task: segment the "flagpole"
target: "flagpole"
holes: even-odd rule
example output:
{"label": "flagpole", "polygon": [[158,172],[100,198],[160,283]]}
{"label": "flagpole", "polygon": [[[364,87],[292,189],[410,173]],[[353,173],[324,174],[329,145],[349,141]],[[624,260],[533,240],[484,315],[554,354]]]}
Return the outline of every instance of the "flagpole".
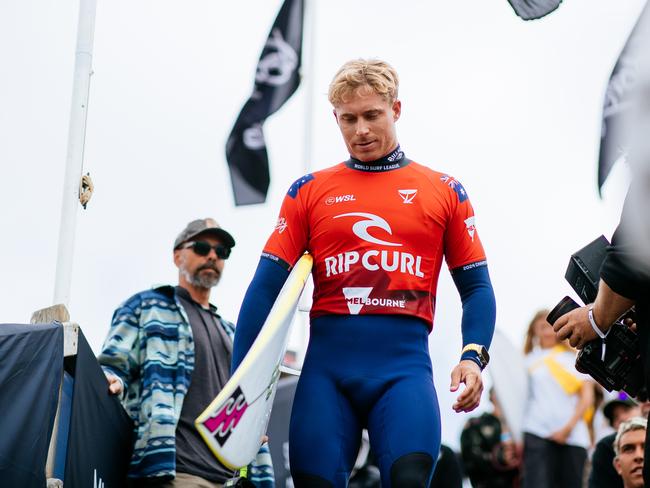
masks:
{"label": "flagpole", "polygon": [[68,305],[70,298],[71,279],[72,275],[77,212],[79,203],[79,192],[83,163],[83,157],[90,83],[90,78],[92,74],[92,57],[97,0],[80,0],[74,74],[68,137],[68,141],[60,224],[54,295],[54,303]]}
{"label": "flagpole", "polygon": [[[305,7],[303,33],[304,46],[302,59],[303,77],[303,84],[305,91],[304,116],[303,171],[306,175],[312,171],[313,143],[313,122],[314,90],[315,84],[314,79],[315,65],[314,60],[316,40],[316,0],[304,0]],[[301,345],[301,349],[297,358],[298,363],[302,365],[305,356],[309,334],[309,309],[314,286],[311,274],[306,283],[302,297],[303,305],[299,308],[303,311],[301,325],[298,339]]]}
{"label": "flagpole", "polygon": [[313,120],[314,92],[315,85],[314,80],[315,62],[314,64],[315,44],[315,29],[316,25],[315,18],[316,1],[312,0],[304,0],[305,9],[304,18],[303,38],[306,45],[303,54],[302,64],[303,68],[303,78],[305,89],[305,96],[304,115],[305,119],[304,126],[305,129],[303,151],[303,168],[305,173],[310,173],[312,166]]}

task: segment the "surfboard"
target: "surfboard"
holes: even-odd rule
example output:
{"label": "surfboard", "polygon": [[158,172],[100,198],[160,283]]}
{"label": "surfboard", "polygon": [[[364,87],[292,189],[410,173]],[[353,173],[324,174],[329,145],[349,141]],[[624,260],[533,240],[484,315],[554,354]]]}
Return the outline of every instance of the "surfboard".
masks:
{"label": "surfboard", "polygon": [[255,457],[259,449],[261,440],[266,431],[280,373],[280,369],[287,345],[291,324],[302,292],[313,265],[312,255],[305,254],[298,261],[290,273],[253,345],[233,375],[216,397],[195,421],[195,425],[202,437],[218,460],[225,466],[234,470],[248,465]]}
{"label": "surfboard", "polygon": [[515,347],[502,331],[496,328],[490,348],[491,361],[488,368],[493,384],[494,391],[501,408],[511,434],[516,442],[523,442],[523,426],[528,386],[528,379],[527,370],[524,363],[524,355],[520,348]]}

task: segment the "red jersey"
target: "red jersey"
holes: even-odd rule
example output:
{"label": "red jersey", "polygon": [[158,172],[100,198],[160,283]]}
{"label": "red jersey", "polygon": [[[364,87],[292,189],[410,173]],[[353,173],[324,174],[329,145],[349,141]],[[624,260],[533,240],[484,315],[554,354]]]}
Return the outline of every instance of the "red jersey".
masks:
{"label": "red jersey", "polygon": [[290,268],[306,250],[314,257],[313,278],[315,284],[311,317],[333,314],[402,314],[420,317],[432,326],[437,284],[443,256],[452,272],[486,265],[484,251],[475,227],[474,212],[463,186],[456,179],[406,159],[399,148],[380,162],[368,164],[354,159],[303,177],[293,184],[283,202],[275,230],[264,247],[263,256]]}

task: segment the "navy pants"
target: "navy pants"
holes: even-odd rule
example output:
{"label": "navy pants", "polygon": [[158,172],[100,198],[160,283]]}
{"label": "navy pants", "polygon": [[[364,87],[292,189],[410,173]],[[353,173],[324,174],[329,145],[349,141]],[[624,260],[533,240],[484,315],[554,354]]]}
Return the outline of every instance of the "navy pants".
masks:
{"label": "navy pants", "polygon": [[[290,427],[290,466],[296,487],[317,485],[313,480],[326,480],[321,486],[346,487],[358,451],[362,428],[368,429],[372,449],[379,462],[383,487],[402,485],[420,486],[420,482],[407,482],[404,471],[416,469],[429,471],[421,485],[428,486],[440,448],[440,416],[428,348],[428,330],[424,321],[413,317],[389,315],[357,316],[332,315],[313,319],[310,331],[311,335],[305,361],[293,404]],[[430,464],[417,461],[430,458]]]}

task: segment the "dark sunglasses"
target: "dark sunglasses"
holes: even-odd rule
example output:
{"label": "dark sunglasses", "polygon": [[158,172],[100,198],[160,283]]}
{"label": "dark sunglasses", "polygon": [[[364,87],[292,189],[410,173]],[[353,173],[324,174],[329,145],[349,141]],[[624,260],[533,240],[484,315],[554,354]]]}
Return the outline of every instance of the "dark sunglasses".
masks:
{"label": "dark sunglasses", "polygon": [[205,241],[192,241],[183,246],[182,248],[185,249],[191,248],[197,255],[205,257],[209,255],[211,249],[214,249],[216,254],[218,258],[225,260],[229,257],[232,249],[222,244],[211,245],[211,244]]}

